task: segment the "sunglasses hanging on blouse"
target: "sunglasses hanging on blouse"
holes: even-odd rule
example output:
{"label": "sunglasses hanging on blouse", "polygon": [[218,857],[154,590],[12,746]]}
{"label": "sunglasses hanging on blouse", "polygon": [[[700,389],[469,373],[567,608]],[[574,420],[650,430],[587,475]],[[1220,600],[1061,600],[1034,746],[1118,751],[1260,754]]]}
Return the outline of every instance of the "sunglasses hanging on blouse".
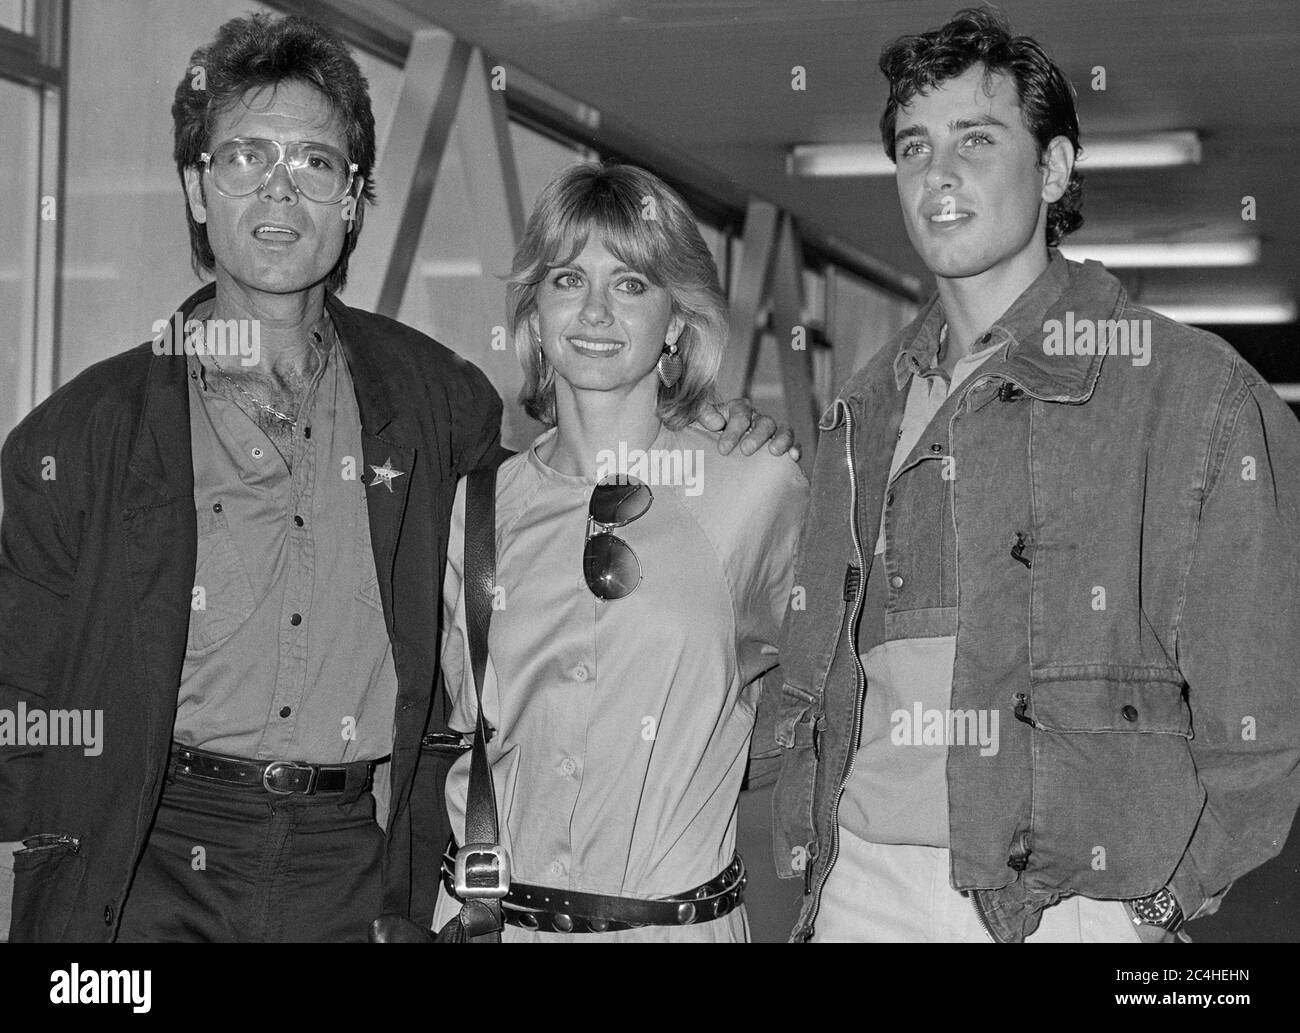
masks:
{"label": "sunglasses hanging on blouse", "polygon": [[605,479],[594,488],[589,505],[587,533],[583,557],[583,570],[586,583],[591,592],[602,600],[609,601],[625,598],[636,589],[642,578],[641,566],[635,553],[627,543],[612,533],[610,529],[623,527],[638,519],[648,511],[653,501],[653,496],[648,486],[625,474],[616,479]]}

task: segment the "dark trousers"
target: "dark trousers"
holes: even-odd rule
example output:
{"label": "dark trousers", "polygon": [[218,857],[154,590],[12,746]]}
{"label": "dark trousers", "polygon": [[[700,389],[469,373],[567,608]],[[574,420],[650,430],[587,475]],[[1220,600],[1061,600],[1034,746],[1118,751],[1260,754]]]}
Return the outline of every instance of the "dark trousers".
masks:
{"label": "dark trousers", "polygon": [[218,786],[172,770],[165,786],[160,807],[123,909],[118,942],[365,942],[368,925],[381,911],[384,834],[375,820],[375,803],[368,789],[323,796],[277,795],[261,789]]}

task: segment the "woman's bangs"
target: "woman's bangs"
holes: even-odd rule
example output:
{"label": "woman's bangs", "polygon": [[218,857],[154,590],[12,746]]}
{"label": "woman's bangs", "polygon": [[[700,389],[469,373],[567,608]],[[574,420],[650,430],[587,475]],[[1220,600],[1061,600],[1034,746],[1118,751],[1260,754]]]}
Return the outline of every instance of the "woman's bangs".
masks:
{"label": "woman's bangs", "polygon": [[658,270],[662,269],[666,245],[662,232],[652,228],[655,220],[642,217],[640,206],[631,211],[612,197],[589,196],[579,205],[566,211],[545,244],[541,258],[541,274],[550,269],[571,264],[592,239],[597,241],[622,264],[646,277],[658,286],[664,285]]}

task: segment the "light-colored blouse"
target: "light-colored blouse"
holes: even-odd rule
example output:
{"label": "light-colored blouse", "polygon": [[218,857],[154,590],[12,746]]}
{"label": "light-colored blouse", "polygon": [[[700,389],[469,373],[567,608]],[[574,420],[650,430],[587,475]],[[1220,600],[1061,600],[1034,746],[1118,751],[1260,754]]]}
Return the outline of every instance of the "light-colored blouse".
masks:
{"label": "light-colored blouse", "polygon": [[[717,876],[734,857],[737,802],[763,677],[777,665],[776,643],[791,590],[794,550],[809,486],[789,457],[719,455],[714,433],[691,426],[678,432],[664,428],[641,463],[633,452],[626,470],[650,486],[654,501],[642,517],[614,531],[638,556],[644,578],[631,596],[603,602],[587,588],[582,571],[588,508],[596,478],[565,475],[544,464],[537,452],[556,431],[552,429],[500,467],[497,483],[497,587],[484,688],[485,717],[496,732],[487,749],[495,785],[502,842],[510,853],[514,881],[595,893],[647,898],[681,894]],[[463,584],[465,484],[461,481],[453,508],[444,596],[443,670],[453,706],[452,727],[469,733],[475,725],[475,695],[467,643]],[[565,936],[505,927],[506,940],[745,940],[748,932],[743,910],[700,925]],[[449,772],[446,797],[457,842],[462,842],[470,760],[468,751]],[[460,905],[442,889],[435,926],[453,918]]]}

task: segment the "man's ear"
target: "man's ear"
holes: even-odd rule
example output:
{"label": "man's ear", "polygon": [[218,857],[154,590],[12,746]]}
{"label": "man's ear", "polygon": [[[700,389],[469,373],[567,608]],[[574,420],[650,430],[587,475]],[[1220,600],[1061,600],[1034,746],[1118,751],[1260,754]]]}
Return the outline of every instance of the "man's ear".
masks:
{"label": "man's ear", "polygon": [[1068,188],[1075,160],[1075,149],[1067,137],[1058,135],[1051,140],[1044,151],[1042,163],[1044,175],[1042,193],[1042,200],[1049,204],[1056,202],[1063,196]]}
{"label": "man's ear", "polygon": [[348,225],[346,231],[355,246],[355,240],[362,227],[364,219],[365,201],[363,192],[364,188],[364,182],[354,182],[351,192],[340,201],[340,216]]}
{"label": "man's ear", "polygon": [[202,183],[202,170],[196,167],[189,167],[184,170],[184,181],[187,200],[191,214],[195,221],[201,224],[206,223],[206,205]]}
{"label": "man's ear", "polygon": [[353,214],[353,221],[350,230],[355,240],[360,234],[364,221],[364,213],[366,209],[366,204],[364,196],[358,195],[355,202],[355,210]]}

